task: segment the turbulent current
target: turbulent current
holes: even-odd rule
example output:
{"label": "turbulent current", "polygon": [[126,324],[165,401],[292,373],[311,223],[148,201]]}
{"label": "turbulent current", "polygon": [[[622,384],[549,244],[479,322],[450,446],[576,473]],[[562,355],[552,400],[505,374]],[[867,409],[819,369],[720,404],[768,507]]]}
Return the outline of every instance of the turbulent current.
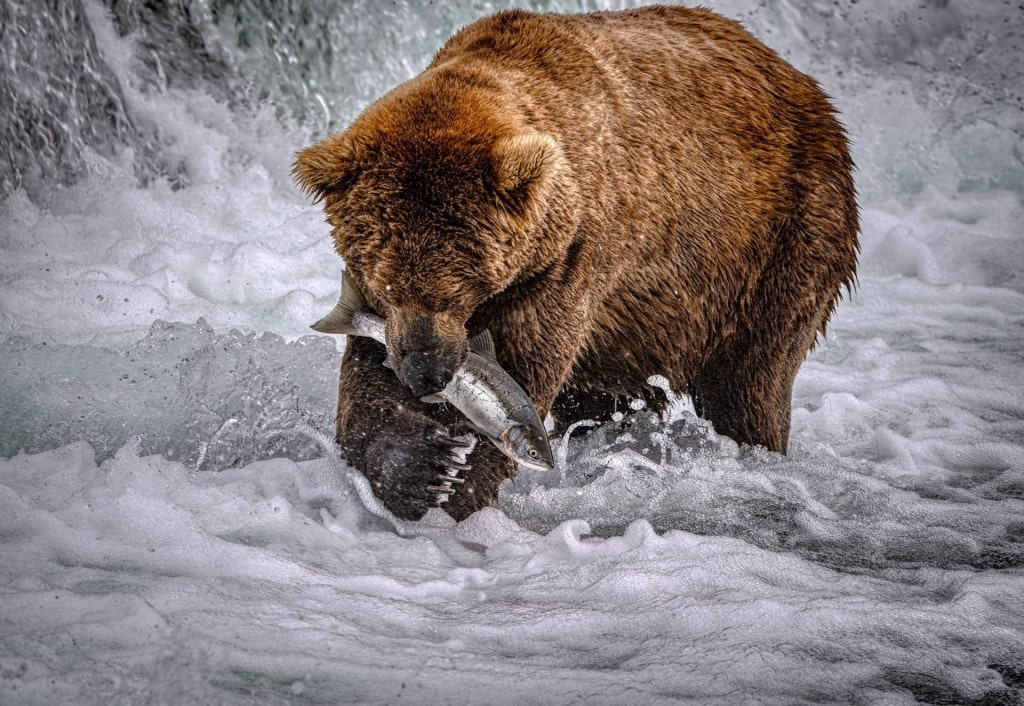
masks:
{"label": "turbulent current", "polygon": [[[307,329],[334,304],[339,268],[321,212],[296,188],[289,173],[295,151],[346,124],[375,97],[422,69],[449,34],[506,2],[195,1],[165,4],[91,0],[2,0],[0,15],[0,704],[782,704],[1023,704],[1024,685],[1024,8],[1011,2],[710,2],[824,85],[850,133],[863,223],[859,281],[796,379],[790,455],[736,447],[678,401],[665,421],[636,408],[584,438],[554,439],[557,468],[549,474],[524,473],[503,487],[498,505],[457,524],[439,512],[420,524],[398,523],[373,500],[364,481],[322,443],[332,428],[342,341]],[[632,5],[588,1],[519,3],[532,9],[582,11]]]}

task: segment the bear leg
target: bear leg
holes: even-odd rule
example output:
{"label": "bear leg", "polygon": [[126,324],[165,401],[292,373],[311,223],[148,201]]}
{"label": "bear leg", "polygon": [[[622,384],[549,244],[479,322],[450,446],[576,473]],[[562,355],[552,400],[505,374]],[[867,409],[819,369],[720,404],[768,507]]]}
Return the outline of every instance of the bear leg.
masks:
{"label": "bear leg", "polygon": [[[697,414],[712,422],[717,433],[729,437],[742,444],[759,445],[780,453],[787,452],[790,421],[790,403],[792,384],[781,384],[777,379],[768,386],[762,377],[739,372],[742,368],[727,366],[710,366],[693,381],[691,396]],[[766,393],[766,387],[772,388]]]}
{"label": "bear leg", "polygon": [[388,509],[403,520],[419,520],[431,507],[439,505],[456,519],[460,520],[494,500],[501,480],[514,474],[513,464],[486,440],[481,440],[463,465],[456,460],[453,437],[471,431],[457,411],[448,405],[424,403],[415,398],[391,370],[382,365],[386,354],[384,346],[370,339],[349,337],[341,368],[336,426],[336,439],[348,463],[365,475],[377,496]]}
{"label": "bear leg", "polygon": [[716,352],[691,381],[688,389],[698,415],[712,422],[717,433],[728,436],[741,444],[760,445],[778,453],[787,453],[790,425],[793,384],[799,367],[814,341],[814,327],[804,327],[789,337],[788,342],[782,338],[750,330],[732,339],[729,346]]}

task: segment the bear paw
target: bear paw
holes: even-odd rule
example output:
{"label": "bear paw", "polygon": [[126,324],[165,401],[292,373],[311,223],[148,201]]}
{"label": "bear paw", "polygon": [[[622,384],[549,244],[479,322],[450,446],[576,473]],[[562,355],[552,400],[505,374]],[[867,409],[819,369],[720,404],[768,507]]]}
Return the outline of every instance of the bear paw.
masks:
{"label": "bear paw", "polygon": [[390,511],[403,520],[418,520],[431,508],[447,503],[466,481],[459,474],[472,469],[466,461],[475,444],[475,438],[469,435],[454,437],[434,421],[418,415],[408,415],[398,424],[371,441],[366,447],[364,472],[370,481],[376,495]]}

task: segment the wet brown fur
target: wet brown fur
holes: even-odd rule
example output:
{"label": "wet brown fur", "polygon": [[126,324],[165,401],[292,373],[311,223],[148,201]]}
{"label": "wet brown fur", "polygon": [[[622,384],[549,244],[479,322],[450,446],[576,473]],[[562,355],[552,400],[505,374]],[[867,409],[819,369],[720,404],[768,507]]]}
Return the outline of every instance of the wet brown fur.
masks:
{"label": "wet brown fur", "polygon": [[[704,9],[654,7],[572,16],[509,11],[472,24],[453,36],[422,74],[395,88],[368,108],[347,130],[299,153],[296,178],[324,204],[339,253],[375,308],[389,319],[388,347],[399,368],[407,350],[429,348],[455,364],[465,355],[467,335],[491,329],[500,362],[527,390],[542,415],[551,411],[561,426],[579,418],[605,418],[628,397],[641,397],[658,410],[665,397],[645,382],[652,373],[666,376],[675,390],[692,394],[698,411],[735,440],[786,452],[793,378],[856,272],[858,218],[846,138],[827,99],[814,81],[794,69],[733,22]],[[386,504],[402,516],[419,517],[429,504],[424,490],[441,455],[426,432],[459,423],[456,413],[415,400],[393,372],[380,366],[385,351],[372,341],[350,339],[341,372],[337,437],[352,463],[366,472]],[[472,455],[473,470],[448,507],[458,519],[493,500],[500,481],[515,471],[486,443]]]}

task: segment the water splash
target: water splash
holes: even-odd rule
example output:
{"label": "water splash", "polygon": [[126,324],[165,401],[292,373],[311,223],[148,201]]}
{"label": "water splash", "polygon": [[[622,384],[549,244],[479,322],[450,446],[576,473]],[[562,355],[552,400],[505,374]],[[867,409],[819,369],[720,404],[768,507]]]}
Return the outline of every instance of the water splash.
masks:
{"label": "water splash", "polygon": [[[24,339],[14,338],[1,343],[6,397],[0,412],[0,456],[51,448],[68,438],[89,438],[101,462],[110,457],[133,436],[139,436],[144,453],[157,453],[205,470],[218,470],[278,456],[301,459],[320,456],[320,445],[297,428],[304,424],[330,429],[333,421],[333,401],[340,358],[331,340],[313,335],[288,343],[275,334],[216,333],[202,320],[192,326],[155,321],[145,339],[123,350],[56,344],[39,347]],[[74,371],[55,377],[53,370]]]}

